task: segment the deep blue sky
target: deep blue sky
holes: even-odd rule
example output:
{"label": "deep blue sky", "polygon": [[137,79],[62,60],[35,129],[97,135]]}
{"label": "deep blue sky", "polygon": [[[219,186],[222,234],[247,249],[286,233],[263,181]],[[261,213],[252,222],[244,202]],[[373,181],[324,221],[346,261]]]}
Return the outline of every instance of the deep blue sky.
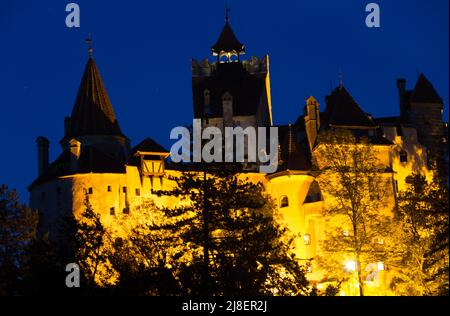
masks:
{"label": "deep blue sky", "polygon": [[[190,59],[210,57],[210,46],[215,42],[224,23],[224,1],[99,1],[85,0],[74,1],[81,6],[81,28],[71,30],[65,26],[65,5],[71,1],[41,1],[2,0],[0,6],[0,134],[2,138],[0,161],[0,181],[18,189],[23,201],[28,199],[27,187],[36,177],[36,136],[43,135],[51,140],[50,155],[52,160],[62,152],[58,143],[63,135],[63,118],[70,114],[88,55],[84,40],[90,32],[94,39],[94,56],[101,73],[123,132],[131,139],[133,145],[149,135],[170,149],[169,132],[173,127],[191,122],[192,115]],[[273,114],[275,124],[292,123],[301,112],[306,98],[313,94],[324,108],[324,97],[329,91],[329,76],[337,85],[339,68],[343,70],[345,85],[364,110],[376,116],[398,115],[396,79],[404,76],[410,89],[415,83],[418,71],[424,72],[445,101],[445,117],[448,118],[449,84],[449,34],[448,0],[391,0],[375,1],[381,6],[381,29],[370,29],[365,26],[365,5],[371,1],[353,0],[349,1],[325,0],[266,1],[258,0],[247,1],[227,0],[231,7],[231,24],[239,40],[246,45],[247,56],[270,54]]]}

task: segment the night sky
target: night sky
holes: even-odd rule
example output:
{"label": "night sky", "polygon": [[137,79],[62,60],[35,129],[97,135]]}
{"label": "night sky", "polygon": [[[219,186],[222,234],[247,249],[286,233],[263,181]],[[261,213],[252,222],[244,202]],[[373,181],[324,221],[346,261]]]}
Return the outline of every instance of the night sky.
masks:
{"label": "night sky", "polygon": [[[37,176],[36,136],[43,135],[50,139],[50,157],[53,161],[61,152],[59,141],[63,136],[64,117],[70,115],[88,54],[84,39],[92,32],[95,58],[122,130],[134,145],[149,135],[170,150],[169,132],[174,126],[192,124],[192,105],[190,59],[212,58],[209,47],[214,44],[224,24],[225,1],[75,1],[81,7],[81,28],[67,28],[65,7],[70,1],[41,1],[2,0],[0,6],[0,132],[2,139],[0,162],[0,182],[18,189],[22,201],[28,201],[27,187]],[[247,57],[269,54],[274,124],[293,123],[300,114],[308,95],[316,96],[324,110],[324,96],[330,92],[330,76],[335,87],[338,83],[338,72],[342,68],[344,84],[363,109],[375,116],[398,116],[397,77],[407,78],[407,89],[413,89],[419,71],[425,74],[445,101],[445,117],[448,121],[449,81],[449,0],[394,0],[374,1],[381,7],[381,29],[370,29],[365,26],[365,5],[371,1],[352,0],[348,1],[325,0],[267,1],[258,0],[246,1],[228,0],[232,27],[239,40],[246,45]]]}

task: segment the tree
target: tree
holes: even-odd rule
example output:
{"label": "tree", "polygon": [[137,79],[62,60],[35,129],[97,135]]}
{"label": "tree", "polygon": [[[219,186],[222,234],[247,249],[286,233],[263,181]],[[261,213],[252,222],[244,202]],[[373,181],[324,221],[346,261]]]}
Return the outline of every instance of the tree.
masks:
{"label": "tree", "polygon": [[448,295],[448,192],[445,185],[439,181],[439,177],[435,177],[432,183],[428,183],[424,177],[418,174],[414,174],[406,179],[407,187],[406,191],[399,194],[399,223],[398,228],[402,234],[397,247],[402,250],[402,256],[399,255],[395,278],[393,278],[391,286],[398,294],[407,295]]}
{"label": "tree", "polygon": [[75,221],[75,238],[73,242],[75,249],[74,253],[76,262],[78,264],[87,284],[85,286],[94,288],[98,285],[102,285],[110,283],[113,277],[113,271],[110,266],[108,259],[108,234],[100,219],[100,215],[95,213],[89,201],[88,194],[85,193],[84,205],[85,209],[81,215],[81,218]]}
{"label": "tree", "polygon": [[188,254],[186,246],[178,236],[173,234],[169,235],[165,232],[155,228],[164,222],[167,224],[163,213],[155,205],[151,199],[143,199],[141,204],[124,217],[118,219],[119,229],[122,233],[120,237],[115,238],[109,257],[112,266],[119,274],[118,281],[114,288],[115,293],[130,295],[146,295],[159,296],[178,295],[182,294],[179,283],[175,278],[174,267],[176,261],[181,261],[182,254]]}
{"label": "tree", "polygon": [[[173,208],[162,209],[169,222],[153,227],[165,232],[166,236],[177,236],[187,248],[184,258],[175,256],[176,276],[180,283],[183,293],[193,295],[308,295],[308,283],[305,277],[303,268],[295,259],[292,249],[292,238],[287,237],[287,231],[279,226],[274,220],[275,210],[273,203],[264,193],[264,187],[239,178],[237,165],[222,164],[218,166],[208,165],[208,173],[185,172],[178,178],[174,179],[177,183],[176,188],[170,191],[160,191],[156,194],[180,198],[182,203]],[[186,261],[186,252],[191,259]]]}
{"label": "tree", "polygon": [[359,294],[363,297],[365,280],[362,275],[367,274],[366,280],[370,282],[376,282],[378,277],[377,262],[386,262],[389,255],[389,242],[391,215],[383,211],[387,206],[386,193],[389,189],[388,183],[389,179],[385,175],[386,166],[383,166],[377,157],[377,150],[367,139],[354,136],[351,131],[338,129],[333,131],[322,132],[319,136],[318,145],[313,153],[315,165],[321,172],[317,179],[324,193],[326,204],[324,214],[326,225],[325,240],[323,240],[323,254],[320,258],[319,262],[326,271],[330,279],[335,279],[339,283],[348,279],[352,280],[354,273]]}
{"label": "tree", "polygon": [[38,214],[29,209],[26,205],[20,204],[16,190],[9,191],[7,185],[1,185],[0,188],[0,295],[11,295],[20,294],[20,288],[22,285],[22,281],[26,273],[26,264],[29,257],[27,250],[30,245],[36,236],[38,218]]}

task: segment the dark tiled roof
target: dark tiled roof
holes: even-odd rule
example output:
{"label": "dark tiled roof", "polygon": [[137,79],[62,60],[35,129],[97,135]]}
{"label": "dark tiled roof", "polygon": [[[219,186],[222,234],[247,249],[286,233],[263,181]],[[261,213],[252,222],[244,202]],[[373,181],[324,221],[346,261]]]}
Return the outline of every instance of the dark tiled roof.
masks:
{"label": "dark tiled roof", "polygon": [[354,100],[345,87],[338,87],[333,91],[331,95],[327,97],[327,106],[325,112],[326,121],[328,125],[352,127],[364,127],[375,128],[376,124],[368,116],[359,106]]}
{"label": "dark tiled roof", "polygon": [[427,79],[423,74],[421,74],[409,99],[410,103],[434,103],[443,104],[443,100],[437,93],[433,86]]}
{"label": "dark tiled roof", "polygon": [[387,117],[375,118],[375,121],[379,124],[395,125],[396,124],[401,123],[401,117],[397,116],[393,117]]}
{"label": "dark tiled roof", "polygon": [[279,167],[277,171],[292,170],[307,171],[311,169],[310,153],[309,151],[307,139],[304,130],[294,125],[295,126],[278,126],[278,130],[280,149],[280,156]]}
{"label": "dark tiled roof", "polygon": [[244,45],[239,42],[231,28],[229,22],[227,21],[223,28],[221,33],[217,41],[211,48],[213,53],[218,54],[222,51],[229,52],[235,51],[238,53],[244,53],[245,49]]}
{"label": "dark tiled roof", "polygon": [[203,117],[204,113],[204,90],[210,90],[210,99],[211,113],[209,117],[223,117],[222,97],[227,92],[231,93],[233,100],[233,116],[246,116],[256,114],[258,106],[265,90],[265,74],[259,74],[255,75],[249,73],[245,70],[240,62],[235,63],[226,63],[218,64],[217,70],[210,76],[206,77],[193,77],[192,82],[194,109],[194,115],[196,118]]}
{"label": "dark tiled roof", "polygon": [[132,148],[131,153],[133,154],[137,152],[137,151],[146,152],[168,153],[170,152],[167,150],[159,144],[152,139],[148,137],[149,138],[146,138],[137,145],[136,146]]}
{"label": "dark tiled roof", "polygon": [[[125,173],[125,166],[114,158],[91,146],[82,146],[80,156],[78,162],[78,167],[77,174],[88,173]],[[53,162],[49,165],[48,169],[31,184],[28,189],[30,190],[35,185],[63,176],[74,174],[71,169],[70,162],[70,150],[67,149]]]}
{"label": "dark tiled roof", "polygon": [[92,57],[88,61],[83,76],[72,112],[70,122],[69,134],[64,137],[71,137],[89,135],[118,135],[123,136],[115,116],[114,111],[105,88],[98,69]]}

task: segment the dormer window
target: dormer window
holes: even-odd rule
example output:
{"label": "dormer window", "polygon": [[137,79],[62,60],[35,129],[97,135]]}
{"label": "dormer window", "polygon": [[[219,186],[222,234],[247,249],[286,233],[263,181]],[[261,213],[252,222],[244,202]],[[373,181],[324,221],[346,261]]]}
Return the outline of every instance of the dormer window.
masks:
{"label": "dormer window", "polygon": [[205,114],[208,115],[212,115],[212,111],[210,99],[210,91],[207,89],[205,89],[203,93],[204,102]]}

